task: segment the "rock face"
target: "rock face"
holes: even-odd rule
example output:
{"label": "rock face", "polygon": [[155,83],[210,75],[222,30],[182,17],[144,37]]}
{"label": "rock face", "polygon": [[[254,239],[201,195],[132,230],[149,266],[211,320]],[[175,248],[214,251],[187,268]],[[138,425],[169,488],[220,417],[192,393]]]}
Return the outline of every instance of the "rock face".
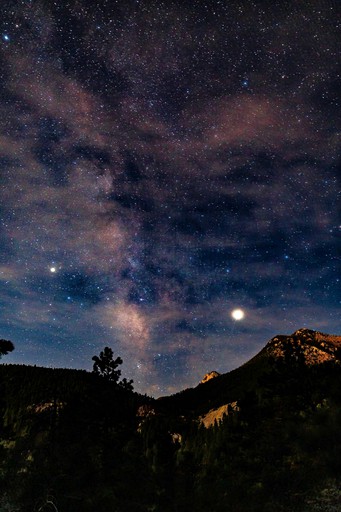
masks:
{"label": "rock face", "polygon": [[216,409],[213,409],[203,416],[199,417],[200,422],[207,428],[214,425],[215,421],[218,423],[223,419],[224,415],[228,415],[235,411],[238,411],[239,409],[237,402],[233,402],[222,406]]}
{"label": "rock face", "polygon": [[266,346],[265,349],[269,356],[282,358],[289,349],[294,357],[298,357],[298,354],[303,357],[307,365],[311,365],[320,364],[327,361],[335,361],[340,359],[341,343],[341,336],[325,334],[315,331],[303,328],[296,331],[290,336],[279,335],[271,339]]}
{"label": "rock face", "polygon": [[201,384],[205,383],[214,378],[219,376],[221,374],[215,371],[212,371],[212,372],[205,374],[205,375],[201,381]]}

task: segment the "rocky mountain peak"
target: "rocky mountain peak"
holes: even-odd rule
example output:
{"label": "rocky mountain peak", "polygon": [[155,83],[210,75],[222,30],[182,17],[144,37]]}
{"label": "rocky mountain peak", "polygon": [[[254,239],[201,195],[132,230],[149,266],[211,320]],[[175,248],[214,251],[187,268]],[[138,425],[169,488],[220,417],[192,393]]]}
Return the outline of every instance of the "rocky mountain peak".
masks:
{"label": "rocky mountain peak", "polygon": [[216,371],[212,371],[206,374],[205,375],[201,381],[201,384],[205,383],[214,378],[218,377],[220,374],[220,373]]}
{"label": "rocky mountain peak", "polygon": [[294,336],[310,336],[308,335],[314,336],[317,331],[306,328],[301,328],[297,330],[291,335]]}
{"label": "rocky mountain peak", "polygon": [[303,355],[305,360],[306,364],[311,365],[318,364],[331,360],[335,361],[339,359],[339,352],[341,349],[341,336],[325,334],[320,332],[305,328],[297,329],[293,334],[288,336],[284,335],[278,335],[271,339],[266,346],[266,350],[269,355],[282,358],[288,350],[294,349],[295,354],[299,353]]}

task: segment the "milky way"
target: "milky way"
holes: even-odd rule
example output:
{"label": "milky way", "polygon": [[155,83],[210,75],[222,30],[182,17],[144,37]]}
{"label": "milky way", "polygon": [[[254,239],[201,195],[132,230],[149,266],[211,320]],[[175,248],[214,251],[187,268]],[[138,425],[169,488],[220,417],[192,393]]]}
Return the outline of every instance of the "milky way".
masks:
{"label": "milky way", "polygon": [[[248,360],[276,333],[289,333],[303,326],[332,333],[341,330],[338,316],[337,211],[339,137],[339,99],[337,3],[320,0],[303,2],[101,1],[2,1],[1,19],[0,62],[1,75],[0,148],[0,337],[14,341],[15,351],[3,361],[9,362],[91,369],[91,357],[107,345],[123,358],[122,375],[134,379],[135,389],[157,396],[197,384],[206,371],[226,372]],[[237,322],[230,313],[235,309],[243,309],[245,317]]]}

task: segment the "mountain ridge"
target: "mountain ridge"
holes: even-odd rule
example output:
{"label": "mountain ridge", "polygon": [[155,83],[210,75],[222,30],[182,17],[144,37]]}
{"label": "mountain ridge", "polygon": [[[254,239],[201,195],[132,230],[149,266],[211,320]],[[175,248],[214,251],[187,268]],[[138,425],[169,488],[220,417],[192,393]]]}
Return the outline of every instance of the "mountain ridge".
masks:
{"label": "mountain ridge", "polygon": [[256,355],[239,367],[229,372],[218,375],[192,388],[188,388],[172,395],[158,398],[158,405],[169,407],[174,411],[178,408],[184,413],[184,403],[192,402],[192,413],[203,415],[209,411],[238,400],[241,394],[254,388],[262,374],[269,372],[276,361],[295,361],[299,358],[302,363],[312,366],[330,361],[338,362],[340,358],[341,346],[341,335],[327,334],[307,328],[301,328],[288,335],[277,335],[270,339],[266,344]]}

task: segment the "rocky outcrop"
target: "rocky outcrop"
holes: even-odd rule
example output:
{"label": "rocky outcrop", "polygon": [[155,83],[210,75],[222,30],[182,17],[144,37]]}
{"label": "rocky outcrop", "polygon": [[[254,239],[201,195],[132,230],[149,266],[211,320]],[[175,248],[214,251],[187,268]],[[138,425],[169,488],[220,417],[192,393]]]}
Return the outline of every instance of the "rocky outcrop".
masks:
{"label": "rocky outcrop", "polygon": [[207,428],[212,427],[216,421],[219,424],[223,419],[223,417],[228,415],[234,412],[240,410],[236,401],[231,403],[227,404],[215,409],[210,410],[207,414],[199,418],[200,422]]}
{"label": "rocky outcrop", "polygon": [[174,444],[182,444],[182,435],[178,433],[170,433],[173,445]]}
{"label": "rocky outcrop", "polygon": [[136,414],[140,421],[139,422],[137,430],[140,434],[141,433],[143,424],[149,417],[157,415],[156,414],[156,412],[154,408],[149,404],[142,404],[138,409]]}
{"label": "rocky outcrop", "polygon": [[140,406],[137,411],[137,416],[141,418],[145,418],[156,414],[155,410],[151,405],[147,404],[144,404]]}
{"label": "rocky outcrop", "polygon": [[58,412],[66,406],[66,403],[58,400],[54,401],[46,402],[44,402],[37,404],[32,405],[27,407],[28,412],[33,412],[37,414],[40,414],[45,412],[48,411],[54,410]]}
{"label": "rocky outcrop", "polygon": [[205,374],[205,375],[201,381],[200,383],[202,384],[207,382],[212,379],[217,377],[221,374],[215,371],[211,371],[210,373]]}

